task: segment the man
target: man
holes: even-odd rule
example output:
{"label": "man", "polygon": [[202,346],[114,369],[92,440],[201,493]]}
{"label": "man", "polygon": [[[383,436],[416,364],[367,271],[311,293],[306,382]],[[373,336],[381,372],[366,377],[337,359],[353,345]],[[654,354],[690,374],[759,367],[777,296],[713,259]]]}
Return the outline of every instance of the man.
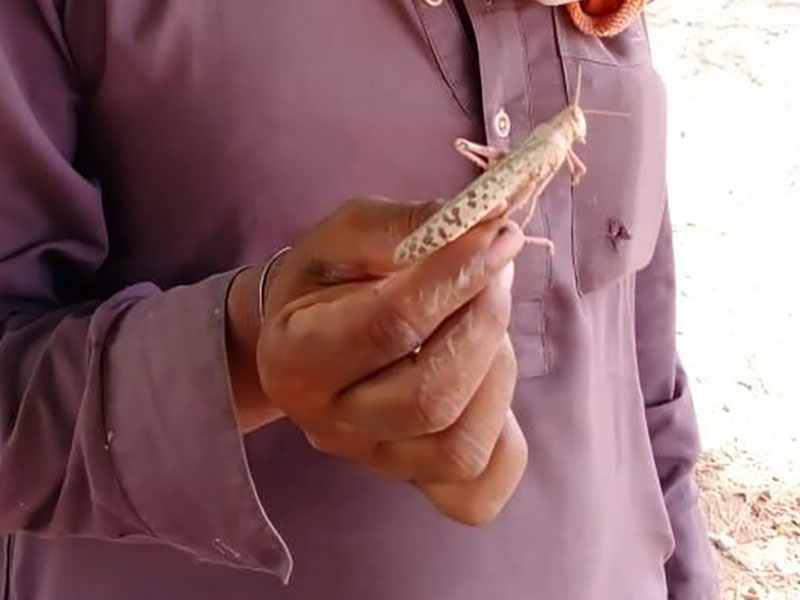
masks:
{"label": "man", "polygon": [[[521,0],[310,0],[284,3],[181,0],[0,0],[0,531],[4,532],[5,598],[30,600],[119,598],[550,599],[706,600],[715,596],[714,575],[691,474],[699,443],[691,401],[675,352],[674,273],[664,177],[664,100],[641,20],[609,41],[588,37],[573,28],[563,9]],[[588,144],[578,150],[590,171],[575,190],[563,171],[543,195],[533,229],[555,241],[556,254],[523,245],[520,229],[503,217],[487,221],[451,246],[404,270],[390,261],[395,245],[437,207],[430,199],[452,196],[476,174],[452,149],[452,139],[463,136],[507,150],[565,106],[581,69],[583,106],[629,115],[590,118]]]}

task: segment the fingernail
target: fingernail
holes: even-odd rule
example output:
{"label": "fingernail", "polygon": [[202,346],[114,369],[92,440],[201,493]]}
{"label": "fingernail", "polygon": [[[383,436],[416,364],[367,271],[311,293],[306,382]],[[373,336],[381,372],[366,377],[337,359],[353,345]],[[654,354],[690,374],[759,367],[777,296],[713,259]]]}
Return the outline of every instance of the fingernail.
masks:
{"label": "fingernail", "polygon": [[519,229],[513,221],[505,223],[498,224],[495,235],[493,239],[487,255],[488,264],[492,266],[493,270],[502,268],[515,257],[524,245],[524,241],[522,235],[515,235],[515,228],[519,233]]}
{"label": "fingernail", "polygon": [[514,221],[506,220],[497,228],[495,236],[494,241],[496,245],[500,240],[504,240],[511,234],[513,230],[517,229],[518,231],[519,227]]}
{"label": "fingernail", "polygon": [[513,285],[515,270],[513,262],[509,262],[502,270],[499,276],[500,280],[500,284],[503,288],[510,291]]}

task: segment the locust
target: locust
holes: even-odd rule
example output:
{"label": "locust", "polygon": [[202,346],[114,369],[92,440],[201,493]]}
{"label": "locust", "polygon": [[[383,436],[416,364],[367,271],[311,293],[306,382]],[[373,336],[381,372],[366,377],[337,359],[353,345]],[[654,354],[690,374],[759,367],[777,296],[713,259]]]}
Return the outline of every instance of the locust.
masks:
{"label": "locust", "polygon": [[[573,184],[577,184],[587,169],[572,148],[575,142],[586,144],[587,125],[584,111],[579,107],[580,71],[574,100],[553,118],[536,126],[519,147],[507,153],[460,138],[454,141],[455,150],[485,171],[456,195],[444,203],[441,208],[401,242],[395,249],[394,262],[399,265],[410,264],[445,246],[463,235],[484,219],[502,209],[502,215],[506,216],[528,206],[527,213],[520,226],[524,229],[533,217],[539,197],[566,161],[572,173]],[[554,246],[551,240],[541,237],[525,236],[526,243],[545,246],[553,253]]]}

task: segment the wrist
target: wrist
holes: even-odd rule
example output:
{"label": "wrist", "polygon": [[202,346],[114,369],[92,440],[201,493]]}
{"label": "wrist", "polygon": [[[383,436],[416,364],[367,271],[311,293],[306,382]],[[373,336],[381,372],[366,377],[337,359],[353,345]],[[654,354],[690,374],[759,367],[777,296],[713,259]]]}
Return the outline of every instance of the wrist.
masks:
{"label": "wrist", "polygon": [[226,341],[228,368],[238,424],[242,433],[248,433],[275,419],[277,415],[264,393],[259,380],[256,357],[256,350],[260,329],[258,298],[260,290],[260,269],[256,267],[248,267],[239,272],[235,277],[229,290],[226,306]]}

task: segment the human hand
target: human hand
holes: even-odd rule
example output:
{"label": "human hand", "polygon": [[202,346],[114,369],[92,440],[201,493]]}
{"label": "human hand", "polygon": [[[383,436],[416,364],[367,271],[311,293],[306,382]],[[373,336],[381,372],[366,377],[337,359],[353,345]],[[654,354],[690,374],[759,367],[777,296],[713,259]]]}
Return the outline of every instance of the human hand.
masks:
{"label": "human hand", "polygon": [[445,514],[464,523],[481,524],[494,518],[512,495],[527,461],[527,447],[510,407],[516,376],[516,362],[507,331],[511,303],[512,261],[523,245],[522,234],[513,222],[497,219],[482,224],[458,240],[421,261],[401,269],[391,262],[395,246],[434,212],[437,206],[400,204],[378,199],[358,199],[348,203],[297,243],[285,257],[270,286],[266,302],[266,318],[257,340],[258,373],[271,409],[287,415],[317,449],[414,484]]}

